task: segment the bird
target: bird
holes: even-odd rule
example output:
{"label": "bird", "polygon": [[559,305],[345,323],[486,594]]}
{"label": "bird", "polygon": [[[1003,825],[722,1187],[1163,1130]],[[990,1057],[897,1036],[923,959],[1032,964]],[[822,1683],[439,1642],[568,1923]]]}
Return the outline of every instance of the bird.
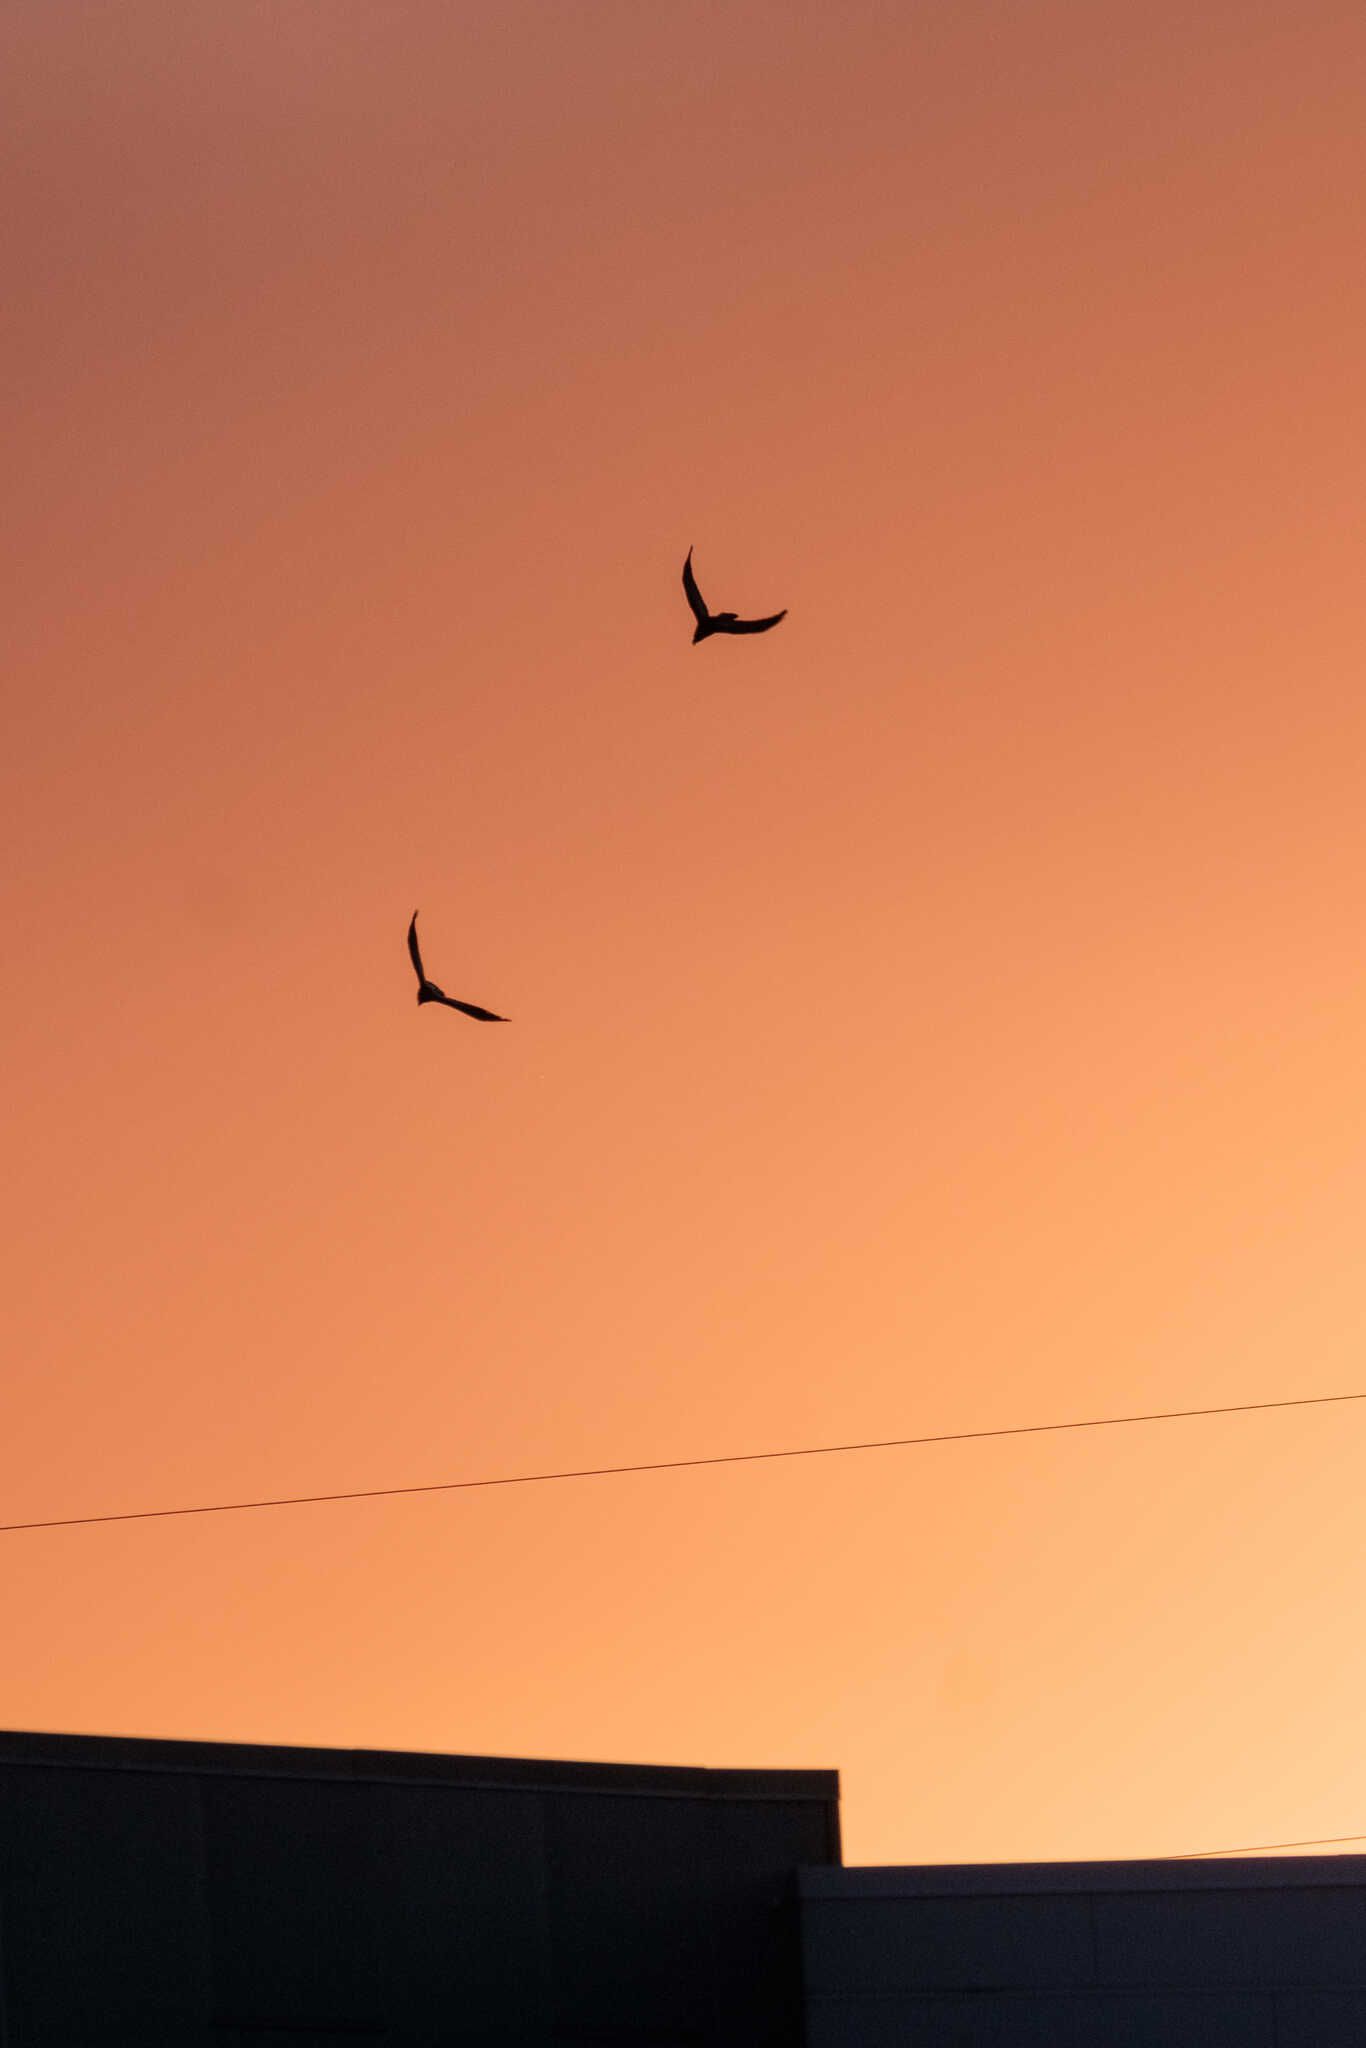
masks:
{"label": "bird", "polygon": [[693,638],[694,645],[714,633],[753,634],[770,630],[786,616],[786,609],[767,617],[756,619],[741,619],[734,612],[710,613],[699,591],[691,565],[692,551],[690,546],[682,573],[683,587],[697,623]]}
{"label": "bird", "polygon": [[427,978],[421,956],[416,930],[418,913],[415,909],[408,931],[408,950],[419,981],[417,1000],[419,1005],[430,1002],[437,1002],[453,1008],[476,1020],[493,1022],[510,1020],[481,1007],[450,997],[438,986]]}

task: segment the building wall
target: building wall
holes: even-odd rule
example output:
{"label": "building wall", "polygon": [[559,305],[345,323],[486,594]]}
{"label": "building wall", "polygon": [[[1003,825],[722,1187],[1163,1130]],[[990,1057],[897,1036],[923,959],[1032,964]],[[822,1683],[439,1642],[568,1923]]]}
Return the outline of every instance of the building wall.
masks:
{"label": "building wall", "polygon": [[801,2029],[792,1868],[838,1859],[838,1781],[835,1773],[735,1772],[0,1734],[0,2043],[6,2048],[349,2048],[361,2042],[530,2044],[796,2044]]}
{"label": "building wall", "polygon": [[1156,1863],[811,1870],[800,1874],[801,1923],[808,2048],[1362,2048],[1366,2041],[1366,1857]]}

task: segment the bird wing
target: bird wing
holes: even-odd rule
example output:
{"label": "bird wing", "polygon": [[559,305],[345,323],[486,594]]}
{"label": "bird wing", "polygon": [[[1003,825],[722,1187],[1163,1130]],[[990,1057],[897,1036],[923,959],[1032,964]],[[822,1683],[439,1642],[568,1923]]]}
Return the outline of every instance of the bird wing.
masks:
{"label": "bird wing", "polygon": [[707,624],[711,617],[699,590],[691,566],[692,549],[690,547],[682,572],[683,585],[688,602],[699,624]]}
{"label": "bird wing", "polygon": [[438,999],[443,1003],[479,1021],[510,1021],[506,1018],[476,1005],[460,1001],[441,993]]}
{"label": "bird wing", "polygon": [[775,626],[787,615],[786,608],[776,614],[758,619],[736,619],[727,625],[723,626],[722,630],[738,634],[751,634],[764,632]]}
{"label": "bird wing", "polygon": [[420,983],[425,983],[426,978],[418,943],[416,928],[418,914],[415,910],[408,930],[407,941],[409,953]]}

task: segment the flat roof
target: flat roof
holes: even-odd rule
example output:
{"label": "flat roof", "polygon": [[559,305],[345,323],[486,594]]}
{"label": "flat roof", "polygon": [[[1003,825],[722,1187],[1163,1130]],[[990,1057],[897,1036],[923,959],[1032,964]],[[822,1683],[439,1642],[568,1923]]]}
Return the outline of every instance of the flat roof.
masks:
{"label": "flat roof", "polygon": [[465,1788],[744,1800],[839,1802],[839,1773],[834,1770],[729,1769],[694,1766],[607,1763],[231,1743],[25,1731],[0,1731],[0,1765],[33,1767],[445,1785]]}
{"label": "flat roof", "polygon": [[801,1897],[820,1902],[1079,1893],[1195,1892],[1300,1888],[1366,1888],[1366,1854],[1310,1857],[1266,1857],[963,1865],[802,1867],[797,1874]]}

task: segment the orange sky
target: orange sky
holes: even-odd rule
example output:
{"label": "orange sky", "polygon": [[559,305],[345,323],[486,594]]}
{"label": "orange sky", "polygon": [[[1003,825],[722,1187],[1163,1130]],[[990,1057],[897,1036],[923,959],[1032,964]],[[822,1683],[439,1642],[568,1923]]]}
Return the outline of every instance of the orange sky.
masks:
{"label": "orange sky", "polygon": [[[1366,1386],[1366,713],[1362,538],[1366,19],[1358,5],[1017,0],[582,0],[253,0],[13,0],[0,21],[6,195],[5,1008],[4,1521],[1341,1392]],[[0,1723],[130,1734],[842,1770],[849,1861],[1131,1856],[1364,1830],[1362,1407],[2,1539]],[[692,645],[677,571],[689,543],[714,604],[791,613],[766,639]],[[415,903],[436,978],[515,1020],[496,1032],[415,1004],[403,930]]]}

